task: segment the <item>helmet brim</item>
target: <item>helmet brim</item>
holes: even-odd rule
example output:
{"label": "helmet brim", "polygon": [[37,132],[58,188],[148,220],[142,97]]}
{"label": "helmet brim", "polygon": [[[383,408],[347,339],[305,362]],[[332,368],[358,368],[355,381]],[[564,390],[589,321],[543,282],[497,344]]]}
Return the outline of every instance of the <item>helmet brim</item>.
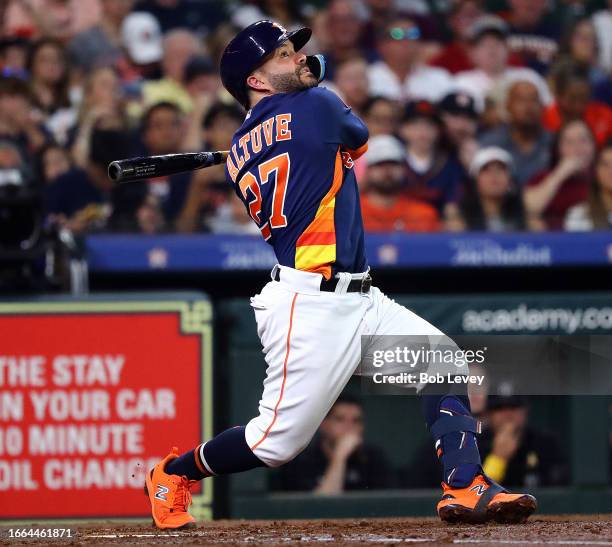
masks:
{"label": "helmet brim", "polygon": [[285,37],[284,37],[283,41],[288,40],[292,42],[295,51],[298,51],[303,48],[310,39],[312,35],[312,31],[309,27],[304,27],[295,31],[287,32]]}

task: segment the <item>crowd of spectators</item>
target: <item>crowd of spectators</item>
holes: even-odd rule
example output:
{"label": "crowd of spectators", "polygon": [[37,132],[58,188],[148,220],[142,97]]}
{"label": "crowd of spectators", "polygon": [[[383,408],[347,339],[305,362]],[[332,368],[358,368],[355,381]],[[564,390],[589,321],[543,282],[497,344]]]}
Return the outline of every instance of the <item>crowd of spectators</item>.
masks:
{"label": "crowd of spectators", "polygon": [[0,184],[37,184],[42,188],[48,221],[78,232],[98,230],[152,234],[171,231],[252,234],[258,232],[225,179],[222,166],[114,188],[106,176],[106,165],[117,158],[188,151],[227,149],[232,136],[245,114],[221,86],[217,69],[221,51],[237,30],[257,20],[270,17],[290,29],[306,24],[315,32],[305,52],[325,54],[329,73],[323,84],[334,91],[367,123],[371,135],[369,152],[355,163],[366,231],[429,232],[443,230],[591,230],[612,228],[612,0],[595,0],[229,0],[0,0]]}

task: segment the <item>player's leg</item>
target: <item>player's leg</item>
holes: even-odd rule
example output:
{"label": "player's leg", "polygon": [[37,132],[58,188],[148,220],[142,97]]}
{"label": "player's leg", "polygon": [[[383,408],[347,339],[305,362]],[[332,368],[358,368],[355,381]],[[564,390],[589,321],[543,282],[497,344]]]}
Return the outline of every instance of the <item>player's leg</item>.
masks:
{"label": "player's leg", "polygon": [[261,466],[276,467],[292,459],[307,445],[325,416],[350,378],[360,359],[359,340],[360,324],[370,301],[358,294],[344,295],[315,292],[308,294],[291,292],[279,282],[272,282],[252,301],[268,367],[258,415],[245,426],[231,428],[180,456],[174,451],[147,475],[147,485],[156,525],[161,528],[181,527],[193,521],[184,502],[189,499],[188,490],[190,483],[209,476],[240,472]]}
{"label": "player's leg", "polygon": [[[360,360],[359,334],[363,318],[369,303],[368,299],[356,293],[339,295],[319,291],[294,293],[288,290],[291,284],[271,283],[261,299],[254,299],[259,333],[268,365],[258,415],[247,424],[245,432],[246,439],[254,454],[269,467],[276,467],[291,460],[305,448],[333,404],[348,382]],[[299,284],[302,278],[313,275],[283,268],[283,274],[290,274],[296,278],[294,282]],[[278,309],[274,303],[280,300],[288,302]],[[320,279],[316,274],[314,278],[317,288]],[[291,302],[291,314],[286,308]]]}
{"label": "player's leg", "polygon": [[[387,297],[377,289],[373,289],[372,294],[375,304],[375,324],[372,329],[375,335],[390,336],[410,336],[419,347],[423,340],[433,346],[438,346],[445,337],[440,330],[422,318]],[[463,453],[459,465],[451,465],[455,461],[447,457],[441,457],[444,468],[444,481],[455,486],[466,486],[471,483],[480,465],[480,459],[473,431],[468,431],[465,437],[459,432],[450,432],[435,440],[437,453],[450,454],[462,447]],[[435,395],[425,386],[420,393],[423,413],[429,429],[433,427],[439,419],[452,415],[471,416],[465,384],[454,384],[446,389],[436,384]],[[391,342],[397,342],[394,337]],[[448,339],[448,345],[453,343]]]}
{"label": "player's leg", "polygon": [[[420,393],[423,414],[433,439],[436,453],[443,467],[443,496],[438,506],[438,513],[444,521],[478,521],[495,519],[501,522],[518,522],[526,519],[536,508],[535,498],[522,494],[510,494],[483,474],[476,436],[480,431],[480,424],[472,417],[467,392],[467,384],[436,384],[438,385],[423,388]],[[376,335],[428,336],[432,345],[453,343],[441,331],[422,318],[388,298],[377,289],[372,289],[374,304],[372,313],[374,324],[371,330]]]}

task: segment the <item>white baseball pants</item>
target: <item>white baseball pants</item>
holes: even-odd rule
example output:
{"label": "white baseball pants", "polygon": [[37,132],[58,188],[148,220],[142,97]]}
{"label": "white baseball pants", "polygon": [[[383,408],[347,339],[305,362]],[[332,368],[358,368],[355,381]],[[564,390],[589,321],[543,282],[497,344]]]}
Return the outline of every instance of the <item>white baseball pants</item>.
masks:
{"label": "white baseball pants", "polygon": [[442,332],[426,321],[387,297],[374,286],[367,294],[343,292],[351,278],[362,278],[367,274],[339,274],[341,280],[335,292],[319,291],[321,275],[276,265],[280,270],[280,280],[267,283],[261,292],[251,299],[267,365],[262,397],[259,403],[259,414],[246,425],[246,441],[256,456],[269,466],[276,467],[291,460],[305,448],[358,366],[361,358],[361,335],[404,335],[441,336]]}

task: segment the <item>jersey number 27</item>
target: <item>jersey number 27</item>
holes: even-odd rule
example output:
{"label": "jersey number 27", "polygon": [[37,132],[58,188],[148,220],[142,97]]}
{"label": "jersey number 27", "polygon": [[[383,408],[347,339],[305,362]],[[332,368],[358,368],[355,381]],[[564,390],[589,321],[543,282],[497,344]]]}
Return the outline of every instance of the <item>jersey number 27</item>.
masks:
{"label": "jersey number 27", "polygon": [[[288,180],[290,172],[290,159],[288,153],[282,153],[262,163],[258,167],[259,180],[251,172],[247,172],[239,181],[239,188],[244,199],[247,203],[250,216],[260,228],[263,236],[267,241],[271,236],[271,229],[280,228],[287,226],[287,219],[283,211]],[[275,183],[272,201],[271,215],[268,222],[261,218],[262,200],[262,194],[261,187],[267,183],[274,172],[275,174]]]}

